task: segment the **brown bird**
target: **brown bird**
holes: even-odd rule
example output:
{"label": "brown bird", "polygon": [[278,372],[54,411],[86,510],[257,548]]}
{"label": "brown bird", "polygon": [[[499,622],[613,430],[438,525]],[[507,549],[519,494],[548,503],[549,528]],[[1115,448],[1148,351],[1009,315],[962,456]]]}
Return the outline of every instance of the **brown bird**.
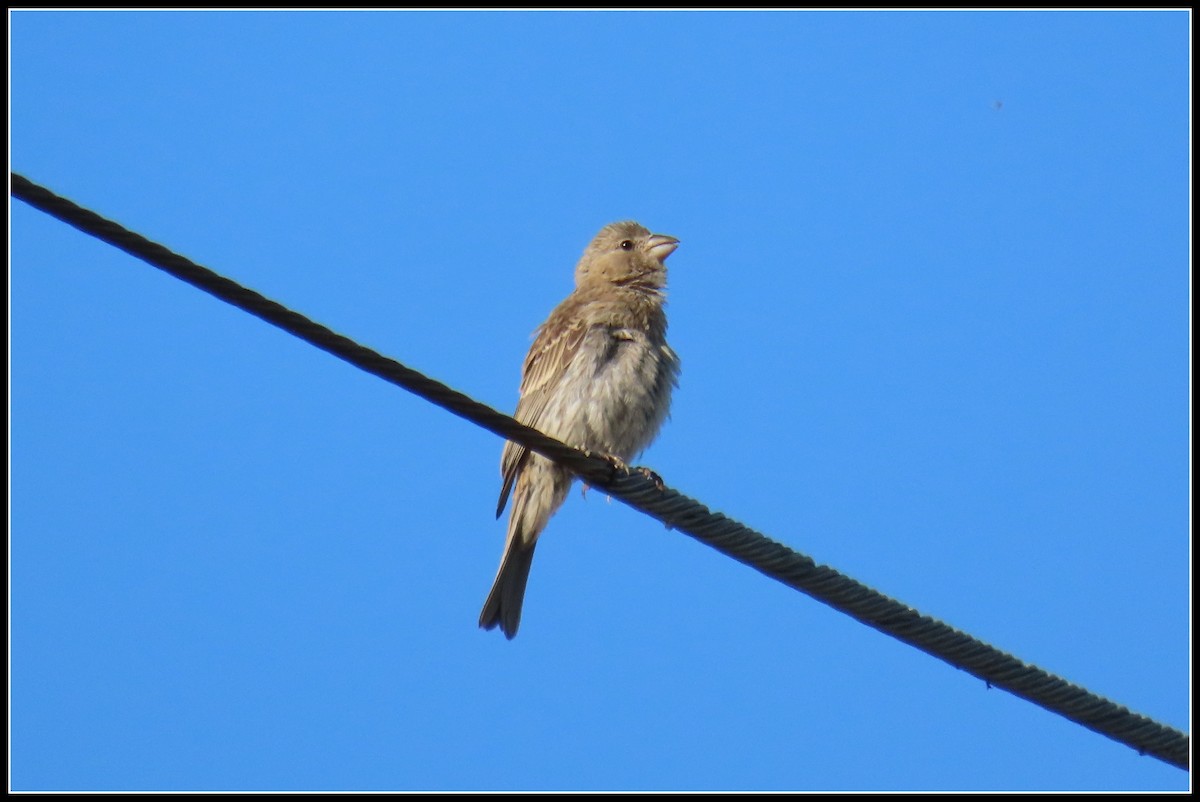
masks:
{"label": "brown bird", "polygon": [[[653,233],[629,220],[605,226],[585,250],[575,270],[575,290],[557,306],[537,332],[524,363],[516,419],[572,446],[630,461],[649,445],[665,420],[679,368],[679,359],[666,342],[667,319],[665,315],[666,259],[678,246],[677,238]],[[497,512],[501,516],[511,491],[513,499],[502,562],[478,622],[483,629],[499,627],[510,640],[517,633],[526,585],[537,539],[566,497],[574,477],[567,469],[510,441],[505,444],[501,461],[502,485]]]}

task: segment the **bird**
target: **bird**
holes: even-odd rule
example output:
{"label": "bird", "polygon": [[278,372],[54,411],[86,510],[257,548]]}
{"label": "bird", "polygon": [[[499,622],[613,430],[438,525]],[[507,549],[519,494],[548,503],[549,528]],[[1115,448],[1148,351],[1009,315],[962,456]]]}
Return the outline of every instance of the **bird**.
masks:
{"label": "bird", "polygon": [[[604,456],[622,466],[640,454],[655,437],[667,417],[680,366],[679,358],[666,342],[667,320],[665,313],[666,260],[680,244],[675,237],[653,233],[635,221],[621,221],[604,226],[585,249],[575,269],[575,287],[537,330],[523,366],[515,419],[575,447]],[[525,591],[537,540],[567,496],[575,477],[570,471],[512,441],[506,441],[501,458],[502,485],[495,517],[500,518],[511,494],[512,502],[502,560],[478,621],[481,629],[499,628],[510,641],[518,631]]]}

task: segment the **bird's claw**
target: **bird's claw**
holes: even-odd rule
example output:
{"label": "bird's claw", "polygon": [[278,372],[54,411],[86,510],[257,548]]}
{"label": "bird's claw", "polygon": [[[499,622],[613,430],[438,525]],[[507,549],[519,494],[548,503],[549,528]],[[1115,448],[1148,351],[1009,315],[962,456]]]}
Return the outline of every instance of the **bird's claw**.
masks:
{"label": "bird's claw", "polygon": [[[660,476],[651,469],[639,466],[632,468],[625,462],[617,456],[603,452],[594,452],[580,447],[586,456],[598,458],[608,462],[613,469],[613,480],[619,474],[629,475],[633,473],[639,473],[654,484],[657,490],[661,492],[665,490],[665,486]],[[584,482],[583,491],[585,495],[589,486]]]}
{"label": "bird's claw", "polygon": [[658,491],[662,493],[665,489],[665,486],[661,478],[657,473],[650,469],[645,467],[637,467],[635,470],[643,475],[647,479],[653,483]]}
{"label": "bird's claw", "polygon": [[629,473],[631,468],[622,460],[620,458],[610,454],[598,454],[598,456],[608,462],[613,468],[616,473]]}
{"label": "bird's claw", "polygon": [[579,445],[577,448],[584,453],[585,457],[596,458],[606,461],[613,469],[614,476],[609,479],[616,479],[615,474],[623,472],[629,473],[629,466],[621,459],[609,453],[603,452],[592,451]]}

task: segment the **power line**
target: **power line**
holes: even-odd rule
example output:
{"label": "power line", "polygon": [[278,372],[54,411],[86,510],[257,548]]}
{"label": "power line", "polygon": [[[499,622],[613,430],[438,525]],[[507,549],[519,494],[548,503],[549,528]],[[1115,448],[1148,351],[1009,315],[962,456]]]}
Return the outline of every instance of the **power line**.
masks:
{"label": "power line", "polygon": [[407,390],[506,439],[513,440],[571,469],[590,485],[774,579],[985,681],[1115,740],[1187,771],[1190,766],[1190,736],[1125,708],[927,616],[757,532],[643,475],[640,471],[621,471],[604,459],[567,446],[443,384],[359,344],[283,306],[11,172],[11,195],[180,279],[262,319],[366,371]]}

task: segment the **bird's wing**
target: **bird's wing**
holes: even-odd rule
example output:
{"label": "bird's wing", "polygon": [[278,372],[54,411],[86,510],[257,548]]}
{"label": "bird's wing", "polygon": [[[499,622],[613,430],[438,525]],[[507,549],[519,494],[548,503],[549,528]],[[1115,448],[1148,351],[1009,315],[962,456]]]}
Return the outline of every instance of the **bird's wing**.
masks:
{"label": "bird's wing", "polygon": [[[526,425],[544,431],[543,417],[547,407],[577,354],[590,327],[581,315],[571,314],[571,305],[565,304],[558,308],[538,331],[524,363],[519,401],[514,417]],[[497,509],[497,518],[501,515],[528,450],[523,446],[509,440],[505,445],[501,462],[503,482]]]}

